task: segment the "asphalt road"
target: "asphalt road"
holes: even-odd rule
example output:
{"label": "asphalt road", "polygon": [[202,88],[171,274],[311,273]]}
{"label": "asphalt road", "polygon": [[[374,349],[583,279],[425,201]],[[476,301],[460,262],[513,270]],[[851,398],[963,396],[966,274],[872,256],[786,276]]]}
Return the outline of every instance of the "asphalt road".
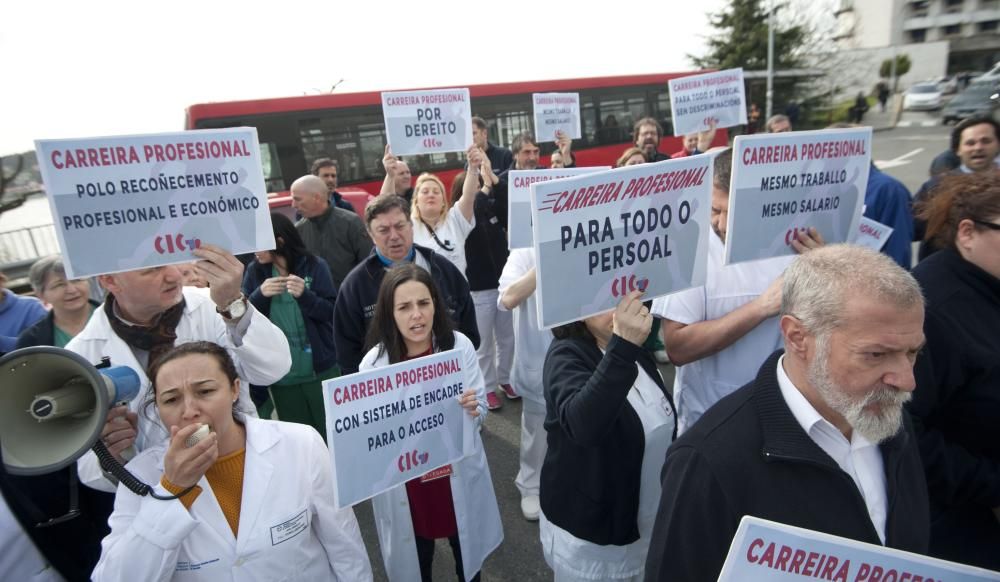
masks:
{"label": "asphalt road", "polygon": [[[520,401],[505,400],[501,410],[490,413],[485,422],[482,437],[489,461],[504,530],[504,543],[487,559],[482,571],[482,581],[487,582],[531,582],[552,580],[552,575],[543,558],[539,540],[537,523],[525,521],[520,511],[520,495],[513,482],[517,472],[521,408]],[[948,147],[950,128],[935,124],[915,123],[908,127],[875,132],[873,150],[876,164],[901,181],[914,193],[927,178],[930,162],[939,153]],[[378,545],[370,502],[355,507],[377,580],[386,580]],[[440,540],[437,548],[434,571],[435,580],[455,580],[454,567],[450,549],[446,541]],[[660,367],[666,384],[672,386],[673,366]],[[922,119],[929,114],[919,113],[916,118],[905,112],[902,119]]]}

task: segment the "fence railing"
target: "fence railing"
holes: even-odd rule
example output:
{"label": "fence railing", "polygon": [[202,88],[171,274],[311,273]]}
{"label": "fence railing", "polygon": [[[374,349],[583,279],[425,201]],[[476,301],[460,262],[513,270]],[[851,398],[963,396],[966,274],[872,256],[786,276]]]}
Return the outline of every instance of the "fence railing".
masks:
{"label": "fence railing", "polygon": [[31,261],[40,257],[60,252],[54,225],[48,224],[4,232],[0,232],[0,269],[7,264]]}

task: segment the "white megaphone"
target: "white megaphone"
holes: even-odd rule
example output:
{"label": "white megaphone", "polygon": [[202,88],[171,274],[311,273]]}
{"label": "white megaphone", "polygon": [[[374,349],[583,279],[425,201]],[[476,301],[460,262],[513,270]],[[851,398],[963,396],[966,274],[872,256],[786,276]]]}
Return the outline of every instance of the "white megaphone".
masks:
{"label": "white megaphone", "polygon": [[16,475],[38,475],[53,472],[71,464],[90,449],[100,437],[110,407],[117,403],[131,400],[139,393],[140,381],[137,373],[128,367],[118,366],[99,369],[77,354],[61,348],[39,346],[16,350],[0,358],[0,444],[4,465],[8,473]]}

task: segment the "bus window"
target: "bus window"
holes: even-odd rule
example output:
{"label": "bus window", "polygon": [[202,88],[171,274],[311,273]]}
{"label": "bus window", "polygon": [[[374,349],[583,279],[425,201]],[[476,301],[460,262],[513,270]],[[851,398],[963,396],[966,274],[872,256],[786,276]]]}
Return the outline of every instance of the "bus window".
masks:
{"label": "bus window", "polygon": [[384,126],[380,123],[362,125],[358,127],[361,149],[362,165],[362,179],[375,179],[385,176],[381,161],[384,155],[384,149],[386,141]]}
{"label": "bus window", "polygon": [[279,192],[286,189],[281,170],[278,154],[277,143],[260,143],[261,164],[266,187],[268,192]]}
{"label": "bus window", "polygon": [[581,135],[583,144],[589,145],[597,142],[597,133],[598,131],[597,114],[592,97],[581,95]]}
{"label": "bus window", "polygon": [[631,140],[631,128],[635,121],[647,115],[648,110],[645,96],[641,94],[632,94],[623,97],[619,95],[600,98],[598,108],[600,119],[600,128],[598,132],[598,143],[625,143]]}
{"label": "bus window", "polygon": [[488,97],[474,98],[473,114],[486,120],[490,127],[489,134],[491,142],[499,146],[509,148],[514,137],[520,133],[532,130],[533,125],[530,94],[517,94]]}
{"label": "bus window", "polygon": [[669,136],[673,134],[672,117],[669,94],[666,90],[655,94],[656,111],[654,116],[660,123],[664,131],[664,136]]}

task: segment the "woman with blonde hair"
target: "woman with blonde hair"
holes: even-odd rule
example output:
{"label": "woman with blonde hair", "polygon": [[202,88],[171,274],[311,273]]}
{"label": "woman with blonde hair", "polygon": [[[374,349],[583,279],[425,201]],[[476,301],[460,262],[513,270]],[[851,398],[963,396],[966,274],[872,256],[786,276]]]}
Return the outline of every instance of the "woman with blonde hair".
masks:
{"label": "woman with blonde hair", "polygon": [[[411,214],[413,225],[413,242],[433,250],[446,258],[465,275],[467,263],[465,251],[465,241],[475,226],[474,205],[476,192],[479,188],[479,169],[485,154],[474,145],[467,153],[471,170],[467,173],[461,197],[450,207],[444,183],[434,174],[422,173],[415,182],[411,206]],[[392,153],[390,147],[386,146],[383,164],[386,170],[386,176],[379,195],[395,194],[394,183],[398,160]]]}
{"label": "woman with blonde hair", "polygon": [[615,163],[615,167],[617,168],[634,165],[641,164],[646,162],[643,152],[640,148],[633,146],[625,150]]}

